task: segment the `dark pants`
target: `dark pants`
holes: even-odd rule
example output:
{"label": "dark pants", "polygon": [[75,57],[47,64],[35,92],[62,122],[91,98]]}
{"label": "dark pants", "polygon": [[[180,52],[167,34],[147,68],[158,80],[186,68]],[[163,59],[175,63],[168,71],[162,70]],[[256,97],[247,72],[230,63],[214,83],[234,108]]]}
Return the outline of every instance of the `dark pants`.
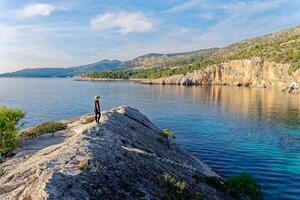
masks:
{"label": "dark pants", "polygon": [[99,112],[95,112],[95,120],[98,124],[101,116],[101,113]]}

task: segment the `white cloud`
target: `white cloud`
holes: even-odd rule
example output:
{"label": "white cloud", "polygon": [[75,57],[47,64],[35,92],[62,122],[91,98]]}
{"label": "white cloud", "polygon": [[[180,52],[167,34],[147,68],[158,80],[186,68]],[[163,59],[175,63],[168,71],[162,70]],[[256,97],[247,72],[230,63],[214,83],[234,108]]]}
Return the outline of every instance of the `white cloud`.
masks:
{"label": "white cloud", "polygon": [[[141,12],[132,12],[121,10],[113,12],[105,12],[91,20],[87,25],[80,15],[71,18],[67,17],[57,18],[49,21],[39,20],[31,24],[21,20],[13,21],[17,13],[8,8],[2,9],[0,5],[0,72],[11,71],[25,67],[62,66],[72,66],[91,63],[104,58],[117,59],[129,59],[147,53],[166,53],[188,51],[226,45],[239,40],[273,32],[299,23],[300,16],[298,0],[257,0],[247,1],[231,0],[226,3],[222,3],[218,0],[190,0],[173,10],[178,12],[192,10],[193,21],[186,24],[181,21],[177,23],[174,18],[181,14],[185,15],[185,12],[173,14],[153,11],[150,15],[157,14],[154,19]],[[55,0],[54,9],[49,13],[28,11],[27,17],[50,15],[54,11],[71,7],[65,3],[59,4]],[[148,35],[126,35],[125,33],[153,31]],[[24,15],[25,6],[18,12]],[[117,36],[113,34],[101,34],[106,33],[124,33]],[[288,7],[289,15],[282,12]],[[289,9],[294,4],[295,9]],[[204,21],[214,19],[208,23]],[[170,15],[164,19],[164,15]],[[160,17],[160,21],[156,20]]]}
{"label": "white cloud", "polygon": [[34,4],[30,4],[24,7],[23,9],[16,11],[16,16],[22,18],[28,18],[38,16],[45,16],[49,15],[58,8],[54,6],[49,4],[40,3],[36,3]]}
{"label": "white cloud", "polygon": [[101,58],[116,58],[115,55],[122,59],[129,59],[142,54],[151,53],[167,53],[189,51],[215,47],[221,47],[244,39],[266,34],[270,33],[299,24],[300,12],[294,11],[290,12],[289,15],[282,16],[274,15],[264,15],[261,13],[272,12],[284,5],[286,0],[273,0],[271,1],[258,0],[247,3],[241,3],[236,0],[236,4],[232,3],[229,5],[212,3],[204,5],[206,8],[210,7],[212,8],[223,9],[227,15],[220,17],[212,11],[212,15],[205,13],[200,13],[198,17],[209,19],[216,19],[216,23],[211,26],[198,29],[178,27],[174,29],[169,29],[167,33],[162,33],[159,38],[146,40],[142,46],[140,41],[129,41],[128,43],[117,46],[112,46],[109,51],[102,52],[98,56],[104,56]]}
{"label": "white cloud", "polygon": [[[288,15],[283,16],[273,15],[263,15],[267,12],[271,12],[275,9],[278,9],[285,4],[288,0],[276,0],[270,1],[256,0],[249,2],[240,2],[236,1],[235,3],[219,5],[218,9],[224,9],[226,12],[226,17],[220,18],[216,24],[208,29],[203,33],[197,37],[194,38],[195,42],[193,43],[203,45],[203,47],[223,46],[237,41],[262,35],[277,31],[281,29],[290,27],[299,23],[300,12],[292,12]],[[212,4],[210,5],[215,7],[218,5]]]}
{"label": "white cloud", "polygon": [[152,30],[152,29],[154,25],[152,21],[146,18],[143,13],[138,12],[134,12],[121,11],[117,12],[109,12],[98,16],[92,20],[90,22],[91,27],[97,30],[104,31],[108,30],[109,31],[116,31],[121,33],[142,32],[146,32]]}
{"label": "white cloud", "polygon": [[200,3],[200,1],[198,0],[191,0],[180,4],[178,4],[171,8],[167,10],[166,11],[166,12],[170,12],[170,13],[174,12],[178,12],[187,10],[192,8]]}

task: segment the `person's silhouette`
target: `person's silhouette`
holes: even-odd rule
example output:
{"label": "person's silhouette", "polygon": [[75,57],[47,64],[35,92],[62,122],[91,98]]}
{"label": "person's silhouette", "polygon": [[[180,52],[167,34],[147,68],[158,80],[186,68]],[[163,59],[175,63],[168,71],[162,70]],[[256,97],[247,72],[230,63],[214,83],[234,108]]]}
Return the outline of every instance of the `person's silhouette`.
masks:
{"label": "person's silhouette", "polygon": [[94,105],[95,119],[96,123],[99,123],[101,115],[100,105],[99,98],[100,100],[100,96],[96,96],[94,101]]}

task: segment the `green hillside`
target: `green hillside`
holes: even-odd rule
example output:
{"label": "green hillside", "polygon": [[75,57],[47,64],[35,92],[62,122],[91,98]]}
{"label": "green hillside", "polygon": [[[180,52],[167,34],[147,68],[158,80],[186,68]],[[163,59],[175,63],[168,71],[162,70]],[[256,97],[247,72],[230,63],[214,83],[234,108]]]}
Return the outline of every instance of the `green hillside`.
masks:
{"label": "green hillside", "polygon": [[273,61],[277,63],[290,63],[290,72],[294,71],[300,68],[300,26],[292,28],[264,36],[242,41],[222,48],[217,48],[181,54],[174,54],[166,59],[162,59],[163,55],[158,55],[156,60],[152,59],[153,66],[151,68],[151,62],[147,62],[147,66],[143,67],[140,63],[139,67],[133,66],[132,67],[120,70],[114,70],[90,73],[90,74],[85,75],[92,78],[121,78],[125,79],[132,78],[154,78],[165,77],[177,74],[181,74],[194,71],[192,70],[202,69],[213,64],[221,63],[227,60],[246,59],[255,57],[259,57],[266,61]]}

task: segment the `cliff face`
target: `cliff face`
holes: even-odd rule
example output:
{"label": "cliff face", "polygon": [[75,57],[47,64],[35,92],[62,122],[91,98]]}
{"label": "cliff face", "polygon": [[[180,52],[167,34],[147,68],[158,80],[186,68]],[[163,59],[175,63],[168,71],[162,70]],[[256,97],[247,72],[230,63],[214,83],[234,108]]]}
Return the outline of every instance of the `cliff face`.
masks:
{"label": "cliff face", "polygon": [[[84,124],[88,116],[68,121],[68,126],[66,130],[54,133],[54,137],[50,134],[46,134],[39,137],[22,141],[21,148],[16,151],[16,155],[1,165],[5,169],[5,173],[0,179],[0,199],[25,199],[29,200],[40,199],[77,199],[161,199],[167,195],[175,194],[178,189],[189,199],[201,198],[208,199],[232,199],[224,191],[217,189],[203,181],[206,177],[219,177],[210,167],[198,160],[172,142],[170,150],[166,144],[158,140],[161,136],[158,128],[153,125],[145,116],[135,109],[127,107],[118,107],[102,114],[100,124],[91,123]],[[199,177],[197,182],[193,177]]]}
{"label": "cliff face", "polygon": [[188,85],[225,85],[242,86],[265,87],[289,87],[291,84],[300,83],[300,69],[289,75],[289,64],[280,64],[272,62],[263,61],[257,57],[253,59],[234,60],[221,63],[222,64],[213,65],[203,70],[195,70],[194,72],[155,79],[141,80],[140,82],[144,83],[153,84],[165,84]]}

